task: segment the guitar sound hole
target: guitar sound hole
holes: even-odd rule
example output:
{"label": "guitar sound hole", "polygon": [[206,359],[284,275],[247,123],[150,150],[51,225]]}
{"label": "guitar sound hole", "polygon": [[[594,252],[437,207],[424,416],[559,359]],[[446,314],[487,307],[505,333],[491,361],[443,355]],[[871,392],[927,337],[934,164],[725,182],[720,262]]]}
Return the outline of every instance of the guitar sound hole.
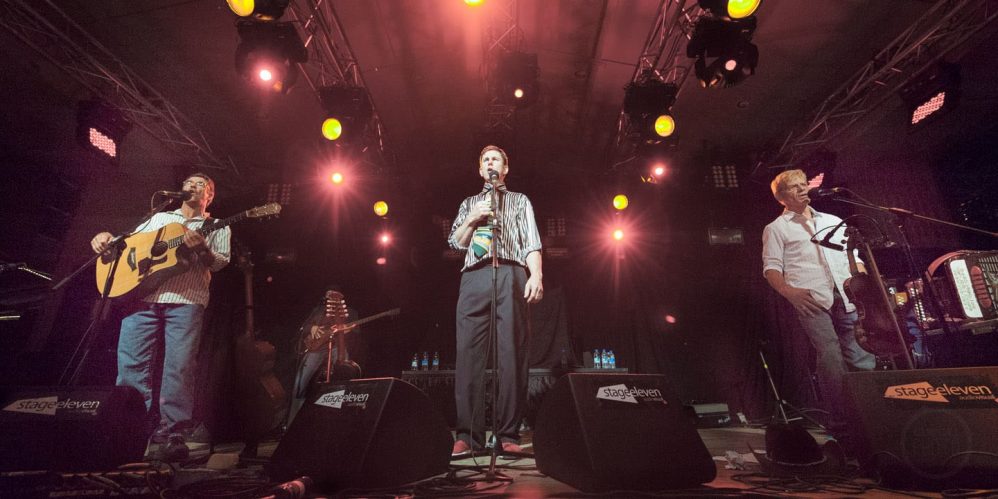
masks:
{"label": "guitar sound hole", "polygon": [[151,249],[151,255],[154,257],[160,257],[166,252],[168,248],[166,242],[162,241],[154,243]]}

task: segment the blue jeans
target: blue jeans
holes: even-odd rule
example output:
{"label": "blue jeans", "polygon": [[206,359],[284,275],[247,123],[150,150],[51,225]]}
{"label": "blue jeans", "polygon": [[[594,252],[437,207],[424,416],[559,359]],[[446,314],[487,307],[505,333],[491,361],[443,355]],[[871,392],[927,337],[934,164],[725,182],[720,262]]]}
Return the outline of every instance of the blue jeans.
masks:
{"label": "blue jeans", "polygon": [[[153,385],[161,371],[162,378],[159,390],[160,425],[172,429],[182,424],[190,423],[193,416],[193,393],[196,353],[201,334],[204,310],[202,305],[144,303],[138,309],[122,320],[118,345],[118,370],[117,385],[135,387],[144,397],[147,409],[151,409],[153,397],[156,392]],[[156,363],[161,351],[163,356],[163,366]]]}
{"label": "blue jeans", "polygon": [[801,324],[816,353],[816,373],[820,392],[829,415],[829,428],[834,433],[844,425],[845,418],[844,409],[844,375],[847,370],[872,370],[877,362],[874,355],[859,346],[855,338],[855,325],[858,319],[856,312],[846,312],[844,302],[837,290],[833,293],[834,299],[831,309],[809,316],[798,313]]}

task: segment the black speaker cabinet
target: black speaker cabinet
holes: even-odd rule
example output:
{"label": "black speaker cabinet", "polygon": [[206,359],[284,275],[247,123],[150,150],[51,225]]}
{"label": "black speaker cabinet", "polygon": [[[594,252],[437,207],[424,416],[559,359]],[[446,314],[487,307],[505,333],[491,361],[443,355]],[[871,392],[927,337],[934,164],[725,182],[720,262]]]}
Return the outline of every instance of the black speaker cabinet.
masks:
{"label": "black speaker cabinet", "polygon": [[852,431],[856,434],[860,461],[871,463],[887,485],[896,488],[942,489],[947,488],[998,488],[998,367],[969,367],[965,368],[850,373],[846,375],[846,388],[849,397]]}
{"label": "black speaker cabinet", "polygon": [[426,395],[411,384],[394,378],[357,379],[340,385],[329,385],[311,397],[302,408],[275,450],[267,470],[273,480],[285,481],[300,476],[309,476],[324,489],[394,487],[448,471],[453,439],[442,415],[435,409]]}
{"label": "black speaker cabinet", "polygon": [[0,471],[42,470],[59,471],[101,471],[113,469],[122,464],[142,460],[148,435],[145,428],[146,408],[141,394],[132,387],[35,387],[31,388],[7,388],[0,391]]}
{"label": "black speaker cabinet", "polygon": [[716,475],[716,468],[711,456],[682,406],[662,375],[626,374],[566,374],[547,394],[538,414],[533,443],[538,468],[547,475],[586,492],[602,492],[612,490],[660,490],[690,487],[712,481]]}

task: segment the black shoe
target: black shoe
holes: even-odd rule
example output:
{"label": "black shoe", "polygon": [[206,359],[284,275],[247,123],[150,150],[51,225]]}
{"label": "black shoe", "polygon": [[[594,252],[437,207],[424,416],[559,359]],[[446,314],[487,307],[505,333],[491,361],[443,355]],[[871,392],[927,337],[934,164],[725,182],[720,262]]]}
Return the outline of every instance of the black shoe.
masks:
{"label": "black shoe", "polygon": [[186,442],[203,443],[211,443],[211,434],[210,432],[204,423],[198,423],[196,426],[190,427],[180,431]]}
{"label": "black shoe", "polygon": [[169,426],[165,424],[160,424],[153,432],[150,438],[150,442],[157,444],[163,444],[167,443],[171,433]]}
{"label": "black shoe", "polygon": [[155,459],[165,462],[175,462],[187,460],[189,456],[189,450],[182,435],[178,433],[174,433],[169,435],[168,439],[165,445],[161,445],[154,455]]}

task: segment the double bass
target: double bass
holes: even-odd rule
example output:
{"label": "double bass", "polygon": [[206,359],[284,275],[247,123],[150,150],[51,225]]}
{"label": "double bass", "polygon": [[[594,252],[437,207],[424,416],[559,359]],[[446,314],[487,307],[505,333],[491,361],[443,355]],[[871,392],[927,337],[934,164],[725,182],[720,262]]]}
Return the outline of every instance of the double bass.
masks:
{"label": "double bass", "polygon": [[[848,237],[846,249],[851,277],[845,280],[843,287],[848,298],[856,307],[858,320],[855,326],[855,336],[858,344],[867,351],[883,357],[904,356],[908,370],[914,368],[910,353],[910,345],[915,338],[902,329],[894,310],[893,303],[888,295],[869,244],[856,227],[848,227],[845,232]],[[860,273],[854,253],[857,247],[861,248],[869,267],[869,273]]]}
{"label": "double bass", "polygon": [[253,267],[250,251],[238,245],[237,262],[244,275],[245,319],[245,332],[238,338],[236,346],[236,388],[239,395],[239,418],[242,423],[242,433],[247,445],[242,453],[244,457],[256,457],[257,442],[268,432],[276,427],[276,415],[284,405],[287,394],[283,386],[274,373],[276,348],[269,342],[257,339],[254,322],[253,279]]}

